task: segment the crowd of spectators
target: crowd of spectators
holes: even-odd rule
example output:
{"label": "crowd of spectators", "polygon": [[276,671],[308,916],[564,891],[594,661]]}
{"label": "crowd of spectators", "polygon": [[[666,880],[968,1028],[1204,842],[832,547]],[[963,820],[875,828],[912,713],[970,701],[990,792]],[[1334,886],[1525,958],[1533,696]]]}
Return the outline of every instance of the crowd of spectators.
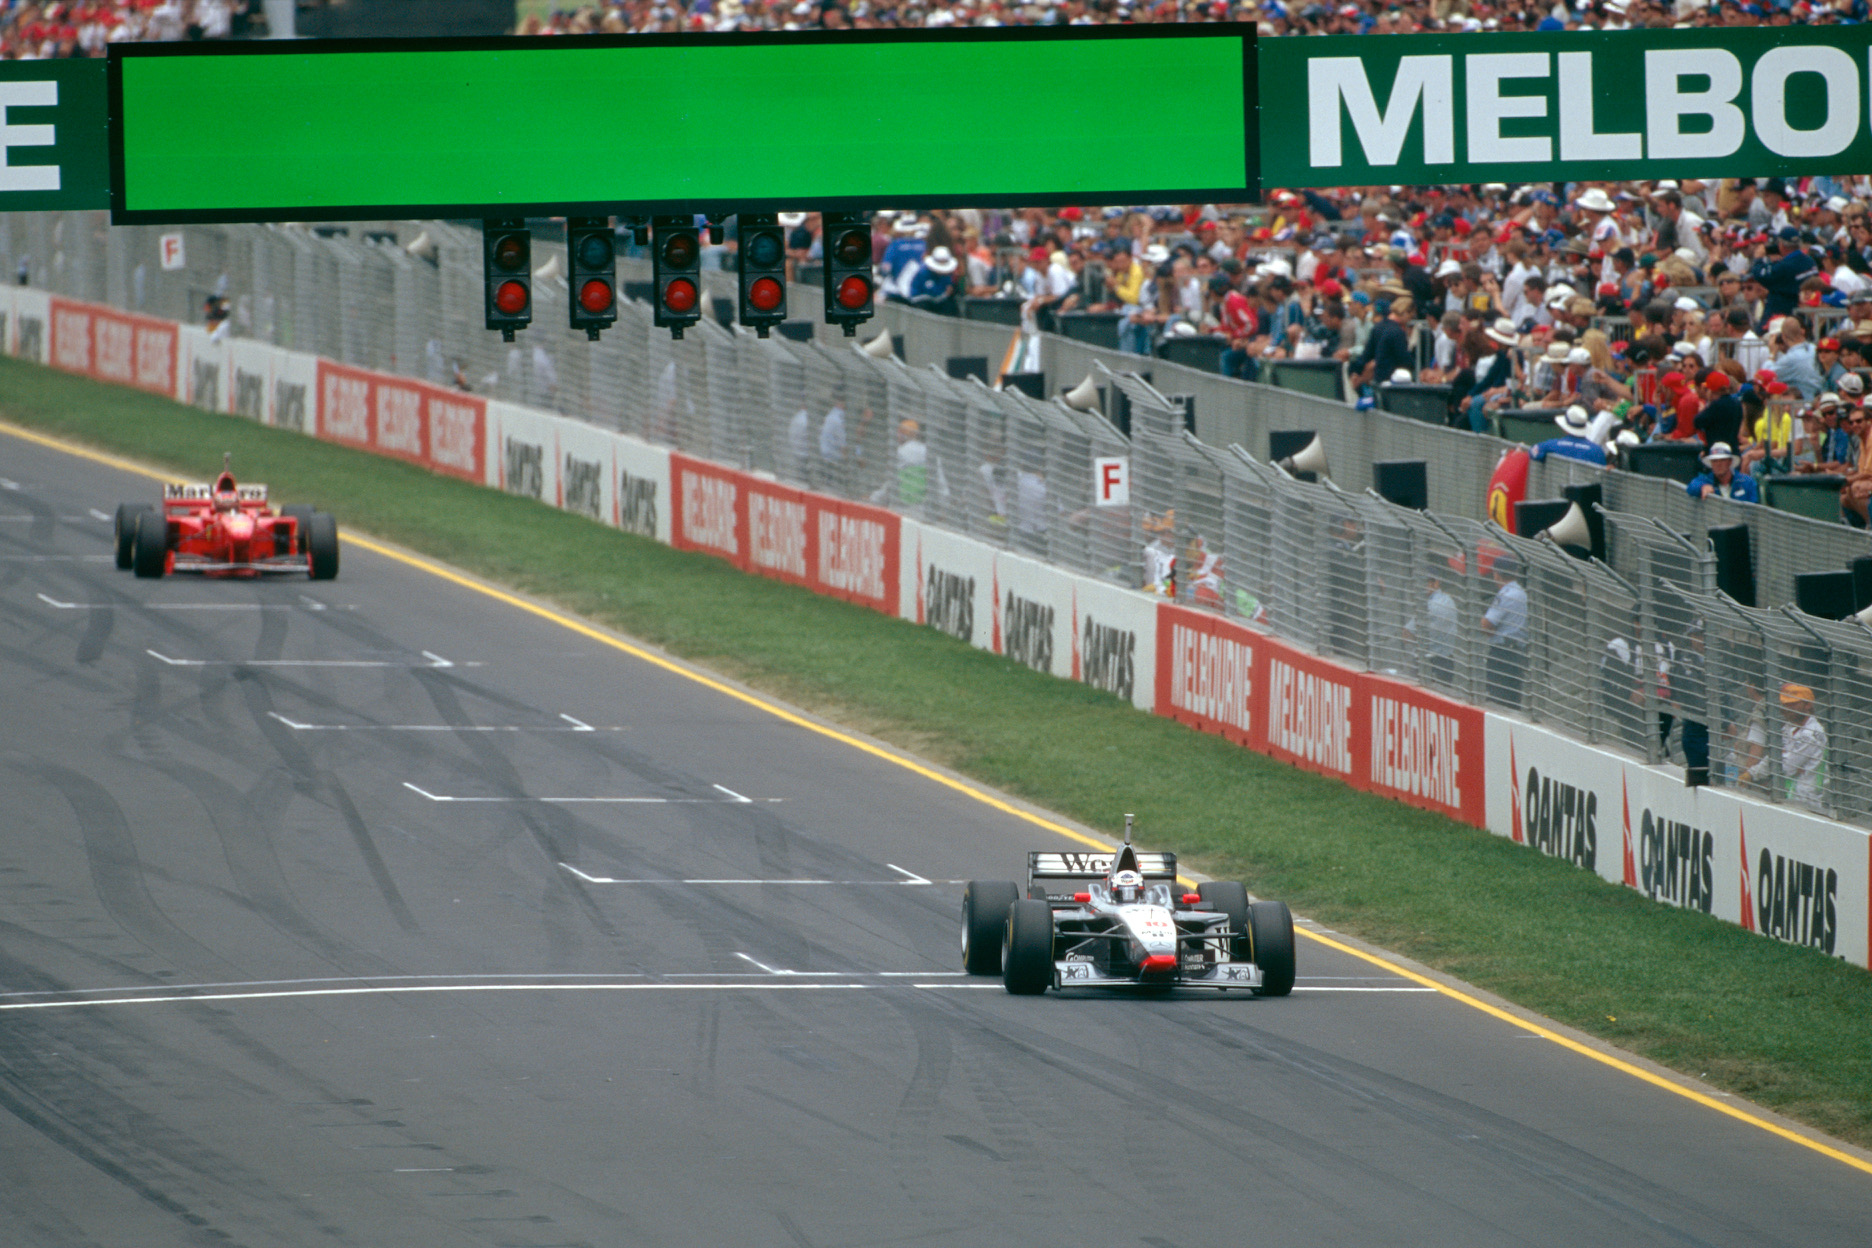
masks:
{"label": "crowd of spectators", "polygon": [[[1500,411],[1552,411],[1560,436],[1535,450],[1605,464],[1631,446],[1670,441],[1698,446],[1708,469],[1690,493],[1756,500],[1758,478],[1794,472],[1841,475],[1844,518],[1863,526],[1872,485],[1872,449],[1865,403],[1872,351],[1872,178],[1819,176],[1811,179],[1274,191],[1263,206],[1203,205],[877,213],[873,249],[887,296],[952,314],[963,297],[1016,299],[1029,329],[1049,329],[1070,312],[1113,313],[1124,348],[1150,354],[1170,339],[1206,336],[1223,345],[1222,371],[1253,380],[1274,360],[1340,359],[1369,404],[1385,386],[1430,383],[1447,388],[1450,424],[1483,432]],[[817,260],[816,218],[791,214],[790,252],[798,263]]]}
{"label": "crowd of spectators", "polygon": [[0,0],[0,59],[40,59],[103,56],[109,43],[250,37],[267,33],[261,0]]}

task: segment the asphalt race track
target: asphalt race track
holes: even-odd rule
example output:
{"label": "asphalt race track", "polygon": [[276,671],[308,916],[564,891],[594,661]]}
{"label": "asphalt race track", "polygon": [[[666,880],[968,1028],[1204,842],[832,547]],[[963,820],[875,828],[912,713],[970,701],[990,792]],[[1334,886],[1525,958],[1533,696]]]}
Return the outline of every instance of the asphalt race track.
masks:
{"label": "asphalt race track", "polygon": [[1864,1245],[1872,1176],[1305,939],[1293,997],[1016,997],[958,974],[959,879],[1017,876],[1026,850],[1068,843],[975,798],[471,590],[350,544],[336,582],[137,581],[111,566],[108,517],[117,500],[154,497],[149,480],[0,435],[0,1199],[0,1244],[117,1246],[978,1245]]}

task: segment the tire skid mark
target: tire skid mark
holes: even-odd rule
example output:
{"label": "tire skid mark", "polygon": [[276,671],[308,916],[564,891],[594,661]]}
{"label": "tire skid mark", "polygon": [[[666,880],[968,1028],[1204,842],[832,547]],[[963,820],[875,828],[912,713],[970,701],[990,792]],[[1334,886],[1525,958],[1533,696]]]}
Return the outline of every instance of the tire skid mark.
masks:
{"label": "tire skid mark", "polygon": [[[254,672],[239,672],[235,681],[255,727],[293,776],[295,788],[308,799],[321,802],[340,814],[390,914],[404,931],[414,933],[420,930],[353,800],[334,774],[319,768],[290,729],[269,715],[272,700],[263,677]],[[273,867],[276,872],[279,866],[274,858]]]}
{"label": "tire skid mark", "polygon": [[888,1155],[904,1199],[916,1207],[933,1212],[945,1206],[944,1188],[932,1171],[931,1130],[939,1101],[947,1084],[953,1054],[949,1022],[918,1006],[892,1003],[912,1034],[916,1052],[916,1064],[890,1124]]}
{"label": "tire skid mark", "polygon": [[106,912],[123,932],[178,970],[186,968],[190,973],[232,973],[237,969],[173,922],[150,893],[131,829],[121,806],[103,786],[82,774],[58,764],[39,761],[35,771],[59,792],[71,809],[83,842],[94,889]]}

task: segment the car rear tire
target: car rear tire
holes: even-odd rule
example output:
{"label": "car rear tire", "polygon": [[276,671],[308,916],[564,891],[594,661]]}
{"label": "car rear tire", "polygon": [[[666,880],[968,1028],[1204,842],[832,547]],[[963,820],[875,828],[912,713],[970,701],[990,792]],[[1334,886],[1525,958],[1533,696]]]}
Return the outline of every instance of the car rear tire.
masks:
{"label": "car rear tire", "polygon": [[307,533],[307,549],[311,579],[317,581],[335,579],[339,568],[339,540],[335,517],[329,513],[316,512],[309,518]]}
{"label": "car rear tire", "polygon": [[1002,953],[1002,973],[1007,993],[1018,995],[1040,995],[1053,983],[1054,924],[1051,907],[1046,902],[1020,898],[1013,902],[1007,913],[1005,942]]}
{"label": "car rear tire", "polygon": [[1254,960],[1261,970],[1263,982],[1256,994],[1265,996],[1287,996],[1293,989],[1295,978],[1295,948],[1291,913],[1286,903],[1275,899],[1252,902],[1249,909],[1249,920],[1253,938]]}
{"label": "car rear tire", "polygon": [[316,510],[311,504],[291,504],[280,507],[280,515],[292,518],[296,521],[296,549],[290,553],[304,555],[308,553],[308,532],[311,519]]}
{"label": "car rear tire", "polygon": [[147,509],[136,516],[132,547],[132,570],[137,578],[160,578],[166,574],[168,553],[168,526],[166,518],[162,513]]}
{"label": "car rear tire", "polygon": [[125,502],[118,505],[115,512],[114,523],[115,565],[120,570],[130,570],[133,565],[135,531],[138,516],[155,509],[146,504]]}
{"label": "car rear tire", "polygon": [[971,881],[966,884],[962,906],[962,941],[963,969],[970,975],[992,976],[1002,973],[1001,956],[1009,907],[1019,898],[1018,887],[1013,882],[990,881]]}
{"label": "car rear tire", "polygon": [[1250,960],[1252,956],[1249,920],[1249,902],[1246,888],[1242,883],[1233,881],[1207,881],[1198,884],[1198,895],[1211,909],[1228,917],[1229,930],[1234,938],[1230,943],[1229,956],[1232,961]]}

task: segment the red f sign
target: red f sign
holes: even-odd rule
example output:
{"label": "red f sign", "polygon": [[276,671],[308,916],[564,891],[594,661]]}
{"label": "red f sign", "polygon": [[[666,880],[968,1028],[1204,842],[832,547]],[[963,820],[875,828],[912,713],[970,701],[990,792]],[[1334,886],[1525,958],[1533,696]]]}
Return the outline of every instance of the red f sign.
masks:
{"label": "red f sign", "polygon": [[1095,501],[1097,506],[1129,506],[1128,461],[1127,457],[1095,457],[1093,462]]}

